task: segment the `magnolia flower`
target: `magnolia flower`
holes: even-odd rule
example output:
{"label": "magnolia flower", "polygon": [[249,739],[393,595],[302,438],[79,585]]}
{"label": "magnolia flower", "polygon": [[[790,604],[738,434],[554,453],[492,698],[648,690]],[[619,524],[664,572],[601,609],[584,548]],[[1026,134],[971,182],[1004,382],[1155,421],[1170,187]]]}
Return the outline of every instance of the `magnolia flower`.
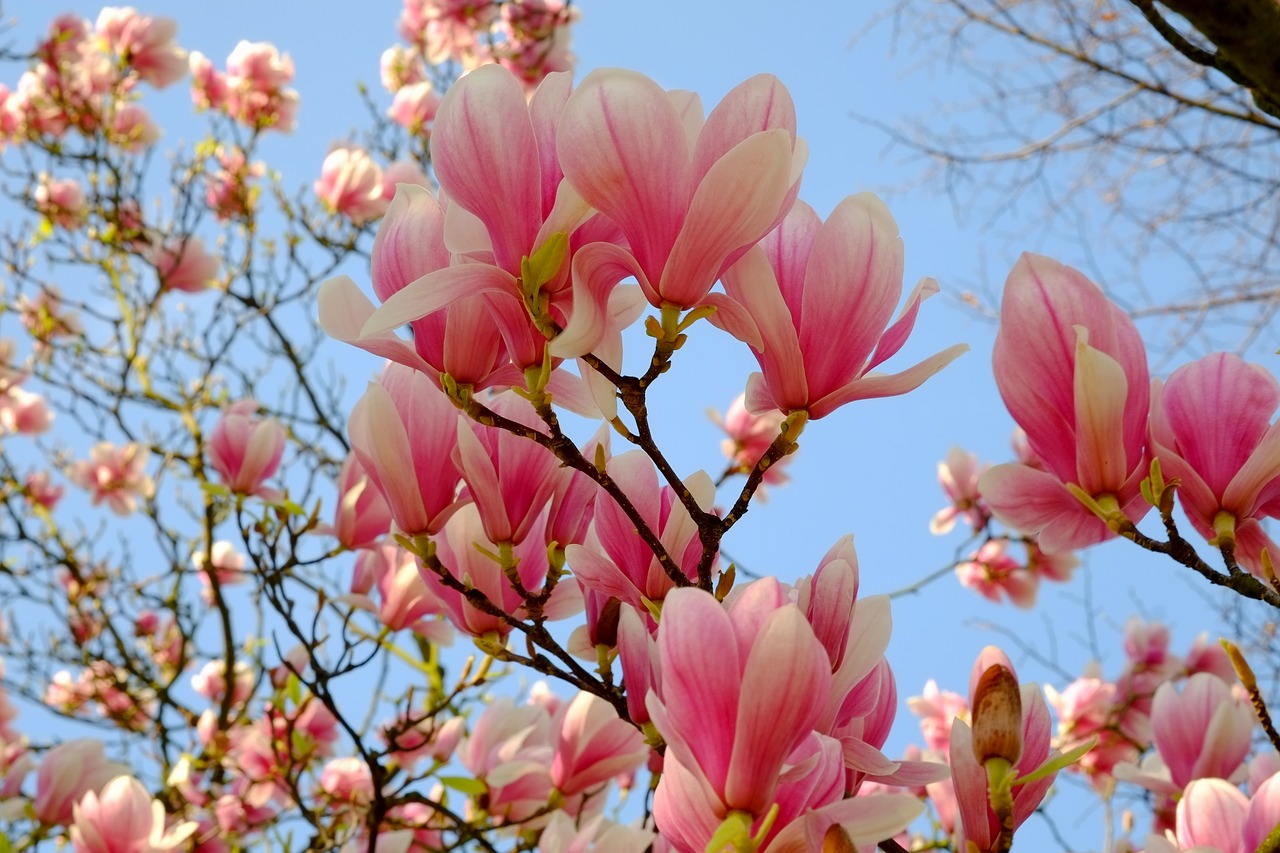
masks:
{"label": "magnolia flower", "polygon": [[76,462],[69,475],[73,482],[92,493],[92,503],[96,506],[105,501],[116,515],[127,515],[137,510],[138,500],[151,498],[155,491],[154,481],[145,472],[150,453],[135,442],[117,446],[109,442],[100,442],[91,449],[89,461]]}

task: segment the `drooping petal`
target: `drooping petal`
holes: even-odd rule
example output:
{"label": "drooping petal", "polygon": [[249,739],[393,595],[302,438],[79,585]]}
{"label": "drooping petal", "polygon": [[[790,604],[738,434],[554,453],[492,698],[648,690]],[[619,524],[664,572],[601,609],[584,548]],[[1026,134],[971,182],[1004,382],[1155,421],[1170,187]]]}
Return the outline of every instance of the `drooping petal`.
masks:
{"label": "drooping petal", "polygon": [[629,277],[635,277],[648,296],[653,292],[633,254],[613,243],[591,243],[579,249],[573,257],[573,312],[563,331],[550,343],[550,351],[553,356],[561,358],[575,358],[589,353],[604,340],[611,325],[609,306],[611,295],[618,283]]}
{"label": "drooping petal", "polygon": [[448,306],[459,299],[484,293],[512,295],[517,292],[515,279],[504,271],[487,264],[467,263],[453,266],[430,273],[412,282],[390,297],[370,316],[361,329],[361,337],[368,337],[392,330]]}
{"label": "drooping petal", "polygon": [[989,469],[979,479],[979,489],[995,516],[1003,522],[1024,532],[1037,535],[1040,549],[1049,554],[1061,553],[1086,547],[1108,539],[1113,535],[1104,523],[1073,496],[1055,475],[1019,464],[1002,464]]}
{"label": "drooping petal", "polygon": [[808,411],[811,419],[819,419],[851,401],[901,395],[916,389],[969,349],[968,344],[956,344],[896,374],[872,374],[861,376],[834,390],[810,404]]}
{"label": "drooping petal", "polygon": [[412,345],[401,339],[389,330],[366,336],[362,335],[362,328],[376,310],[350,277],[343,275],[327,281],[321,286],[317,299],[320,325],[330,337],[359,347],[371,353],[425,373],[435,379],[439,374],[414,349]]}
{"label": "drooping petal", "polygon": [[914,327],[920,306],[925,300],[941,291],[935,279],[926,277],[919,281],[909,296],[899,316],[880,338],[867,364],[867,370],[872,370],[899,351],[905,343]]}

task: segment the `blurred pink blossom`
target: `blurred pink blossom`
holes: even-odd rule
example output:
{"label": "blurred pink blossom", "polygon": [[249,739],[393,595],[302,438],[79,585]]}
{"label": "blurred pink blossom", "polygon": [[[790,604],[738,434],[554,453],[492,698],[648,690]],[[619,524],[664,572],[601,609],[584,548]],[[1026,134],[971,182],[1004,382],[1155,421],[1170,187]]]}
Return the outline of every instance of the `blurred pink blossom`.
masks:
{"label": "blurred pink blossom", "polygon": [[100,442],[91,449],[89,460],[75,463],[69,475],[74,483],[90,491],[93,505],[97,506],[105,501],[116,515],[128,515],[136,510],[140,499],[150,499],[155,493],[154,481],[145,473],[150,453],[147,449],[133,442],[118,446],[108,442]]}
{"label": "blurred pink blossom", "polygon": [[184,76],[187,70],[187,55],[173,42],[178,24],[171,19],[144,16],[131,7],[107,7],[100,12],[95,28],[97,34],[112,52],[118,56],[144,81],[158,88],[164,88]]}
{"label": "blurred pink blossom", "polygon": [[89,212],[88,206],[83,189],[78,181],[73,178],[59,179],[52,178],[48,173],[41,173],[38,183],[31,197],[37,211],[52,224],[68,230],[75,230],[84,224]]}
{"label": "blurred pink blossom", "polygon": [[349,219],[356,226],[384,215],[389,201],[383,197],[382,170],[363,149],[352,146],[338,146],[329,152],[321,167],[320,177],[315,181],[313,187],[316,194],[330,212]]}
{"label": "blurred pink blossom", "polygon": [[244,399],[225,408],[208,439],[207,446],[209,464],[217,471],[225,485],[234,493],[244,495],[259,494],[269,497],[274,493],[264,489],[264,484],[279,468],[285,445],[285,431],[275,419],[258,417],[259,404],[254,399]]}
{"label": "blurred pink blossom", "polygon": [[219,258],[207,251],[202,240],[194,235],[183,238],[168,238],[154,246],[148,253],[148,258],[156,269],[162,289],[197,293],[218,285]]}

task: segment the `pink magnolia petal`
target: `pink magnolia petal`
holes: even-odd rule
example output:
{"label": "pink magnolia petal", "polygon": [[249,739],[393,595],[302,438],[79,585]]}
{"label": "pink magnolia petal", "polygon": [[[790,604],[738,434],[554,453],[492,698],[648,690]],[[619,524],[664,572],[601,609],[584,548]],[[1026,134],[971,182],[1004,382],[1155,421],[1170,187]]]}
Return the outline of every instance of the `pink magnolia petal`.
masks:
{"label": "pink magnolia petal", "polygon": [[542,219],[540,162],[523,89],[510,72],[495,63],[474,69],[450,86],[440,105],[432,130],[432,159],[438,179],[454,201],[480,218],[487,227],[498,266],[511,273],[518,271],[521,258],[532,251],[534,239]]}
{"label": "pink magnolia petal", "polygon": [[1246,797],[1236,787],[1221,779],[1198,779],[1188,785],[1177,809],[1177,838],[1181,849],[1200,845],[1213,847],[1226,853],[1243,853],[1242,836],[1248,805]]}
{"label": "pink magnolia petal", "polygon": [[789,92],[776,76],[769,74],[757,74],[734,87],[716,106],[699,128],[696,144],[693,150],[692,179],[697,183],[712,169],[715,163],[741,141],[756,133],[776,129],[786,130],[793,141],[796,134],[796,116],[794,103]]}
{"label": "pink magnolia petal", "polygon": [[[470,261],[478,262],[493,263],[492,242],[484,222],[477,216],[457,204],[449,203],[444,209],[444,226],[443,237],[446,248],[452,255],[463,257]],[[439,193],[442,205],[448,197],[442,189]]]}
{"label": "pink magnolia petal", "polygon": [[829,699],[815,728],[821,731],[831,731],[849,693],[883,660],[892,630],[892,619],[888,595],[870,596],[859,601],[849,626],[844,655],[839,666],[835,671]]}
{"label": "pink magnolia petal", "polygon": [[852,737],[846,737],[841,740],[845,764],[850,769],[876,776],[888,776],[899,769],[899,763],[891,760],[875,747],[858,738]]}
{"label": "pink magnolia petal", "polygon": [[398,184],[393,198],[377,232],[371,254],[371,276],[375,293],[383,301],[412,281],[429,272],[449,266],[450,254],[444,243],[444,213],[435,197],[425,188],[411,184]]}
{"label": "pink magnolia petal", "polygon": [[[665,599],[658,640],[662,674],[662,697],[671,730],[699,733],[697,740],[688,743],[692,754],[680,758],[697,766],[716,790],[725,790],[738,729],[739,697],[742,692],[742,669],[730,619],[721,605],[709,594],[693,587],[671,590]],[[670,732],[659,727],[664,737]]]}
{"label": "pink magnolia petal", "polygon": [[1077,324],[1089,329],[1089,345],[1118,361],[1130,385],[1125,411],[1123,438],[1128,459],[1140,459],[1149,407],[1149,380],[1144,346],[1131,320],[1081,273],[1048,258],[1025,253],[1014,268],[1007,281],[1001,311],[1002,323],[996,342],[993,362],[998,386],[1011,414],[1027,433],[1032,446],[1047,467],[1065,480],[1075,476],[1075,444],[1073,424],[1068,421],[1074,410],[1074,364]]}
{"label": "pink magnolia petal", "polygon": [[1041,551],[1052,554],[1076,550],[1104,541],[1113,535],[1103,522],[1081,504],[1054,475],[1019,464],[1002,464],[989,469],[979,479],[979,489],[995,516],[1008,525],[1037,536]]}
{"label": "pink magnolia petal", "polygon": [[610,243],[593,243],[580,248],[575,254],[572,262],[573,274],[573,313],[564,329],[549,345],[552,356],[563,358],[575,358],[589,353],[603,341],[611,325],[609,307],[612,292],[620,281],[635,276],[649,294],[648,283],[634,256],[625,249]]}
{"label": "pink magnolia petal", "polygon": [[[786,757],[812,728],[831,686],[829,661],[804,617],[796,608],[788,606],[775,610],[757,635],[743,673],[731,759],[724,789],[727,805],[761,815],[770,807],[778,773]],[[664,681],[664,694],[669,694],[668,682]]]}
{"label": "pink magnolia petal", "polygon": [[475,433],[478,426],[473,427],[470,421],[460,418],[457,422],[457,437],[456,456],[460,472],[467,484],[470,495],[484,521],[486,534],[494,543],[512,540],[512,523],[508,517],[503,490],[500,486],[498,473],[485,447]]}
{"label": "pink magnolia petal", "polygon": [[757,352],[764,352],[765,344],[754,318],[746,308],[725,293],[708,293],[701,303],[702,307],[712,307],[717,310],[711,316],[716,318],[716,326],[750,347]]}
{"label": "pink magnolia petal", "polygon": [[1171,433],[1177,436],[1180,453],[1215,492],[1222,495],[1253,449],[1259,445],[1280,402],[1280,384],[1263,368],[1245,362],[1233,353],[1215,353],[1183,366],[1174,371],[1164,389],[1162,401]]}
{"label": "pink magnolia petal", "polygon": [[372,314],[361,329],[361,337],[368,337],[387,332],[446,307],[459,299],[484,293],[512,295],[517,291],[514,278],[498,268],[484,264],[467,263],[446,268],[428,274],[414,281],[393,295]]}
{"label": "pink magnolia petal", "polygon": [[667,90],[667,95],[679,118],[684,131],[687,148],[691,153],[694,149],[702,129],[706,122],[706,117],[700,97],[697,93],[685,90]]}
{"label": "pink magnolia petal", "polygon": [[566,558],[575,575],[583,585],[603,596],[616,598],[635,607],[642,607],[641,592],[622,570],[609,559],[584,546],[571,544],[566,549]]}
{"label": "pink magnolia petal", "polygon": [[942,781],[950,778],[950,769],[947,764],[935,761],[903,760],[895,762],[898,768],[886,776],[869,775],[868,779],[890,785],[901,787],[918,787]]}
{"label": "pink magnolia petal", "polygon": [[339,276],[324,282],[317,297],[320,325],[330,337],[359,347],[371,353],[425,373],[435,379],[438,375],[437,371],[418,355],[413,346],[398,337],[390,330],[368,336],[361,336],[361,329],[375,311],[374,306],[348,276]]}
{"label": "pink magnolia petal", "polygon": [[[753,249],[736,262],[722,277],[727,295],[743,307],[754,322],[761,340],[761,346],[756,348],[758,357],[778,395],[799,406],[809,399],[809,387],[805,372],[805,364],[795,323],[764,251]],[[723,319],[712,315],[710,322],[738,337],[734,330],[722,324]],[[770,404],[771,409],[778,406]]]}
{"label": "pink magnolia petal", "polygon": [[1256,850],[1275,827],[1280,825],[1280,775],[1273,775],[1259,786],[1250,801],[1242,834],[1243,848],[1248,851]]}
{"label": "pink magnolia petal", "polygon": [[911,794],[882,793],[848,798],[812,810],[786,826],[764,849],[764,853],[811,853],[816,850],[821,850],[825,834],[832,825],[840,825],[856,846],[870,846],[896,835],[913,823],[924,812],[924,804]]}
{"label": "pink magnolia petal", "polygon": [[667,849],[704,850],[727,811],[705,778],[693,768],[686,767],[669,753],[664,763],[662,778],[654,795],[654,817],[662,832],[662,838],[670,840]]}
{"label": "pink magnolia petal", "polygon": [[1275,485],[1280,476],[1280,421],[1268,429],[1246,461],[1233,478],[1224,493],[1222,501],[1223,506],[1234,510],[1242,516],[1253,515],[1258,509],[1266,489]]}
{"label": "pink magnolia petal", "polygon": [[1088,345],[1086,329],[1077,326],[1078,339],[1075,360],[1075,409],[1077,482],[1089,495],[1116,494],[1131,470],[1124,445],[1123,423],[1128,391],[1128,384],[1123,369],[1116,360]]}
{"label": "pink magnolia petal", "polygon": [[864,193],[845,198],[817,232],[807,264],[799,322],[801,348],[806,358],[806,371],[813,394],[828,394],[859,374],[883,333],[901,296],[904,254],[897,224],[883,203],[872,194]]}
{"label": "pink magnolia petal", "polygon": [[956,344],[899,373],[887,375],[872,374],[859,377],[823,396],[808,407],[809,416],[813,419],[824,417],[847,403],[858,400],[901,395],[916,389],[969,349],[968,344]]}
{"label": "pink magnolia petal", "polygon": [[689,201],[689,151],[681,142],[686,138],[679,114],[665,92],[649,78],[635,72],[618,69],[597,69],[586,76],[564,107],[557,139],[560,162],[566,176],[585,200],[620,225],[641,268],[651,273],[661,270],[684,220]]}
{"label": "pink magnolia petal", "polygon": [[559,581],[543,609],[545,616],[552,621],[562,620],[576,616],[584,611],[585,601],[582,588],[578,580],[572,576]]}
{"label": "pink magnolia petal", "polygon": [[657,287],[663,301],[691,309],[703,299],[720,274],[731,254],[757,241],[767,233],[776,219],[790,186],[791,174],[792,138],[785,130],[777,129],[752,135],[738,144],[713,165],[695,191],[682,229],[674,242]]}
{"label": "pink magnolia petal", "polygon": [[378,485],[392,510],[393,515],[403,528],[415,528],[414,532],[425,530],[429,523],[415,471],[413,451],[391,396],[380,383],[370,383],[366,393],[352,410],[348,427],[352,443],[366,470],[379,472]]}
{"label": "pink magnolia petal", "polygon": [[557,130],[564,107],[573,90],[573,73],[567,72],[551,72],[540,82],[529,101],[528,114],[536,142],[540,172],[541,214],[547,216],[558,199],[557,187],[564,188],[567,184],[562,185],[563,174],[558,159],[556,143]]}
{"label": "pink magnolia petal", "polygon": [[770,390],[763,374],[759,372],[755,372],[749,375],[744,396],[744,405],[748,412],[754,415],[759,415],[780,409]]}
{"label": "pink magnolia petal", "polygon": [[872,370],[899,351],[905,343],[914,327],[920,307],[924,300],[938,293],[940,289],[935,279],[926,277],[919,281],[909,296],[898,318],[881,336],[873,353],[867,364],[867,370]]}
{"label": "pink magnolia petal", "polygon": [[547,389],[556,405],[588,419],[600,419],[602,414],[593,391],[584,379],[563,369],[558,369],[552,372]]}

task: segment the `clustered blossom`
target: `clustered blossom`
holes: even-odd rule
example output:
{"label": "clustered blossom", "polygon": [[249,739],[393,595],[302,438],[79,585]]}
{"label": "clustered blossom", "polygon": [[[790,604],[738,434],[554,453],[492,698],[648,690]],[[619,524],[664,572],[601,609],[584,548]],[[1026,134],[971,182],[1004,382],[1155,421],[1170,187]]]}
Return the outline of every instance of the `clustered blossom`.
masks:
{"label": "clustered blossom", "polygon": [[32,194],[35,209],[52,225],[68,230],[78,229],[85,223],[89,210],[84,191],[79,182],[73,178],[58,179],[42,172],[39,183]]}
{"label": "clustered blossom", "polygon": [[[1095,745],[1073,769],[1086,775],[1097,790],[1106,790],[1113,786],[1115,777],[1133,778],[1132,764],[1154,743],[1157,749],[1167,749],[1168,739],[1154,740],[1155,697],[1165,690],[1167,696],[1179,680],[1196,679],[1199,690],[1217,690],[1199,676],[1210,678],[1224,691],[1235,676],[1221,648],[1201,637],[1183,658],[1170,653],[1168,629],[1158,623],[1146,623],[1133,619],[1125,628],[1126,666],[1115,680],[1107,680],[1094,668],[1060,692],[1048,686],[1045,692],[1059,719],[1056,742],[1062,750],[1072,749],[1094,739]],[[1243,737],[1247,741],[1253,718],[1239,715],[1232,718],[1236,730],[1230,737]],[[1162,699],[1160,728],[1168,730],[1170,704]],[[1213,693],[1214,698],[1205,705],[1209,713],[1225,698],[1221,693]],[[1164,793],[1172,791],[1167,785],[1158,788]],[[1179,783],[1184,786],[1190,778],[1184,776]]]}
{"label": "clustered blossom", "polygon": [[[754,414],[748,411],[745,404],[745,395],[739,395],[730,405],[722,419],[718,412],[710,412],[712,420],[724,429],[728,437],[721,444],[722,451],[729,461],[729,469],[726,473],[749,474],[778,437],[785,418],[782,412],[775,410]],[[792,456],[784,456],[764,470],[762,480],[764,484],[782,485],[789,481],[784,468],[791,460]],[[761,487],[756,493],[761,502],[766,498],[765,488]]]}
{"label": "clustered blossom", "polygon": [[414,132],[420,132],[430,120],[429,115],[412,124],[401,119],[414,111],[400,105],[402,93],[409,90],[414,101],[435,97],[425,75],[425,67],[455,62],[465,73],[487,63],[500,63],[531,92],[548,74],[572,70],[574,59],[570,49],[570,26],[580,17],[577,9],[561,0],[406,0],[396,29],[405,43],[388,49],[382,56],[381,75],[384,86],[396,96],[397,105],[392,107],[391,117]]}
{"label": "clustered blossom", "polygon": [[[526,387],[538,370],[557,403],[608,418],[617,410],[616,389],[584,360],[577,376],[553,369],[560,359],[592,355],[615,370],[621,364],[623,330],[650,304],[668,329],[683,310],[701,313],[754,350],[763,367],[728,422],[737,470],[747,472],[796,417],[819,418],[856,399],[906,393],[963,351],[956,346],[894,377],[873,372],[905,343],[931,282],[921,284],[893,322],[902,291],[902,246],[891,218],[879,201],[866,195],[847,200],[825,225],[795,197],[806,155],[787,90],[764,74],[737,87],[703,121],[699,104],[628,71],[595,71],[575,89],[566,75],[552,73],[529,97],[503,68],[483,65],[465,76],[444,96],[432,128],[432,161],[442,192],[401,184],[383,217],[371,256],[376,309],[348,278],[327,282],[320,293],[321,324],[333,335],[392,361],[355,407],[349,422],[353,453],[369,484],[385,498],[395,530],[416,544],[416,571],[431,597],[416,588],[413,562],[391,545],[362,555],[348,602],[373,612],[388,630],[402,630],[436,606],[484,649],[499,649],[516,620],[562,618],[585,609],[587,619],[568,647],[588,657],[621,655],[630,717],[668,745],[654,803],[659,831],[676,850],[703,850],[716,832],[758,833],[770,853],[813,849],[830,830],[864,845],[900,831],[919,813],[914,797],[899,793],[856,796],[862,785],[922,785],[940,781],[936,765],[890,759],[880,752],[893,718],[895,687],[883,653],[890,627],[884,599],[856,603],[857,563],[850,539],[833,546],[814,576],[793,589],[766,580],[735,591],[724,601],[682,586],[719,572],[715,553],[705,553],[697,519],[713,513],[715,484],[700,471],[675,490],[640,449],[613,458],[600,438],[582,448],[633,509],[605,497],[594,478],[561,463],[549,448],[548,424],[527,397],[502,390]],[[538,709],[503,706],[503,766],[476,753],[494,704],[461,748],[463,764],[486,785],[485,810],[504,820],[520,820],[546,807],[549,784],[568,795],[554,760],[547,778]],[[315,189],[331,209],[355,221],[375,214],[376,167],[352,149],[340,149]],[[392,54],[383,68],[394,82],[415,79],[402,54]],[[493,418],[476,423],[457,412],[470,398]],[[378,536],[374,513],[366,533],[345,533],[352,545]],[[338,519],[352,531],[362,490]],[[611,708],[601,704],[590,715],[619,724]],[[415,329],[412,344],[393,333],[404,322]],[[554,250],[567,255],[541,268],[535,260]],[[656,539],[658,548],[637,535],[638,519]]]}
{"label": "clustered blossom", "polygon": [[212,156],[218,167],[207,174],[205,201],[218,219],[223,222],[234,219],[250,218],[255,208],[261,188],[252,182],[266,174],[266,165],[259,161],[249,162],[243,149],[235,146],[230,147],[219,145]]}
{"label": "clustered blossom", "polygon": [[[910,702],[926,743],[895,760],[883,751],[897,708],[887,596],[859,598],[859,559],[846,535],[794,586],[769,578],[734,587],[709,530],[736,520],[716,505],[716,483],[701,470],[680,480],[645,448],[613,454],[609,426],[642,447],[618,409],[648,432],[622,371],[624,332],[648,309],[656,375],[701,318],[749,349],[760,365],[724,417],[726,477],[754,472],[779,485],[800,429],[856,400],[910,393],[965,351],[957,344],[891,375],[880,369],[903,348],[936,282],[924,278],[903,297],[904,246],[890,211],[871,193],[844,198],[825,220],[798,198],[807,154],[789,92],[769,74],[744,81],[711,110],[632,71],[601,69],[573,86],[568,31],[578,12],[561,0],[405,0],[398,45],[382,56],[393,120],[429,141],[438,192],[415,159],[383,165],[354,144],[333,147],[312,187],[320,209],[355,232],[380,219],[370,258],[375,305],[345,276],[325,283],[318,299],[326,331],[389,361],[352,409],[330,526],[306,521],[272,487],[290,434],[251,398],[225,406],[186,462],[241,522],[249,495],[276,504],[252,529],[329,535],[356,554],[347,595],[320,593],[315,626],[339,613],[342,633],[427,662],[459,632],[487,656],[474,679],[405,694],[376,734],[384,748],[349,753],[350,721],[337,716],[329,639],[297,646],[263,671],[254,642],[210,656],[173,616],[135,609],[116,631],[107,611],[120,578],[102,563],[62,572],[68,632],[87,665],[52,676],[44,702],[65,715],[106,718],[128,732],[154,731],[169,688],[195,693],[191,742],[157,796],[93,740],[30,750],[0,686],[0,820],[15,816],[76,853],[217,853],[249,847],[301,805],[328,849],[413,853],[466,843],[453,815],[527,833],[519,844],[542,853],[863,850],[908,829],[930,801],[944,836],[929,847],[994,853],[1039,805],[1073,751],[1094,744],[1075,768],[1108,795],[1117,782],[1139,783],[1159,798],[1147,853],[1256,848],[1280,820],[1280,758],[1247,765],[1254,717],[1223,653],[1201,641],[1179,659],[1163,626],[1134,623],[1125,631],[1126,669],[1112,682],[1093,669],[1061,692],[1019,683],[1011,661],[991,646],[977,658],[967,697],[930,685]],[[1077,562],[1071,553],[1142,520],[1158,459],[1196,530],[1260,576],[1276,552],[1261,523],[1280,512],[1280,383],[1233,355],[1214,354],[1152,383],[1133,323],[1082,275],[1047,259],[1026,255],[1009,278],[995,359],[999,387],[1024,436],[1017,463],[988,469],[957,448],[938,469],[949,502],[930,527],[945,534],[962,518],[982,543],[956,570],[961,582],[988,598],[1030,607],[1041,578],[1066,581]],[[111,7],[95,23],[60,16],[16,91],[0,90],[0,138],[97,134],[127,153],[145,152],[160,132],[132,94],[139,83],[165,87],[191,71],[195,104],[257,133],[296,127],[292,61],[271,44],[240,42],[222,70],[173,44],[174,23]],[[158,291],[199,292],[221,284],[220,258],[199,237],[165,237],[144,226],[138,207],[86,196],[79,182],[41,174],[29,201],[51,228],[73,231],[102,216],[157,276]],[[123,516],[157,497],[146,446],[100,443],[64,473]],[[240,147],[205,148],[204,201],[222,223],[251,219],[265,168]],[[538,684],[525,699],[491,698],[479,714],[454,713],[497,661],[561,668],[591,683],[577,656],[604,680],[565,699]],[[211,530],[189,558],[206,604],[234,617],[222,589],[250,579],[249,559]],[[0,429],[38,435],[54,417],[0,340]],[[17,302],[37,356],[83,328],[53,288]],[[613,784],[626,792],[643,764],[653,769],[652,830],[622,826],[602,816]],[[158,677],[90,655],[104,640],[142,650]],[[580,446],[562,434],[551,405],[606,422]],[[22,497],[51,510],[63,493],[46,472],[28,474]],[[467,73],[441,98],[426,66],[452,61]],[[548,623],[585,613],[563,650],[544,642]],[[269,597],[271,554],[251,576]],[[992,517],[1019,529],[1023,537],[990,532]],[[420,800],[373,810],[409,790]]]}
{"label": "clustered blossom", "polygon": [[227,58],[225,72],[217,70],[204,54],[194,51],[190,54],[189,64],[193,82],[192,98],[198,108],[221,112],[240,124],[257,131],[274,130],[287,133],[295,128],[299,98],[297,90],[287,87],[295,75],[292,59],[269,43],[240,41]]}
{"label": "clustered blossom", "polygon": [[[130,7],[104,7],[95,23],[68,13],[55,17],[45,40],[37,47],[32,67],[22,74],[13,90],[0,85],[0,139],[11,142],[48,137],[59,138],[73,130],[88,136],[101,132],[115,144],[128,151],[141,151],[158,139],[159,129],[135,99],[139,82],[160,89],[178,81],[186,72],[186,53],[175,44],[176,24],[172,19],[147,16]],[[58,213],[61,227],[78,227],[72,188],[65,186],[47,188],[44,200],[36,198],[37,206]]]}
{"label": "clustered blossom", "polygon": [[49,285],[39,290],[34,296],[20,295],[17,301],[17,308],[21,324],[33,340],[33,353],[38,358],[47,356],[53,344],[67,338],[73,338],[84,333],[78,311],[64,304],[61,293],[55,286]]}
{"label": "clustered blossom", "polygon": [[1040,580],[1044,579],[1066,583],[1080,561],[1071,553],[1045,554],[1033,542],[1023,541],[1022,546],[1026,553],[1025,560],[1020,561],[1009,553],[1009,541],[1005,538],[992,538],[983,543],[976,551],[956,565],[955,573],[961,585],[971,589],[992,602],[999,603],[1006,597],[1014,604],[1025,609],[1035,605]]}
{"label": "clustered blossom", "polygon": [[[995,377],[1003,399],[1019,427],[1014,446],[1019,461],[981,470],[974,456],[955,449],[939,467],[939,480],[952,503],[934,517],[931,530],[946,533],[963,516],[976,532],[986,529],[990,515],[1023,533],[1030,551],[1026,569],[1057,579],[1070,573],[1069,552],[1133,530],[1155,503],[1168,519],[1175,496],[1193,526],[1210,543],[1265,580],[1267,558],[1276,563],[1280,550],[1264,530],[1265,519],[1280,517],[1280,421],[1273,420],[1280,405],[1280,384],[1264,369],[1229,353],[1213,353],[1176,370],[1166,382],[1149,378],[1145,348],[1131,319],[1082,274],[1051,259],[1028,254],[1017,263],[1006,283],[994,356]],[[1034,580],[1004,555],[994,539],[956,570],[964,583],[996,601],[1002,592],[1024,607],[1033,601]]]}

